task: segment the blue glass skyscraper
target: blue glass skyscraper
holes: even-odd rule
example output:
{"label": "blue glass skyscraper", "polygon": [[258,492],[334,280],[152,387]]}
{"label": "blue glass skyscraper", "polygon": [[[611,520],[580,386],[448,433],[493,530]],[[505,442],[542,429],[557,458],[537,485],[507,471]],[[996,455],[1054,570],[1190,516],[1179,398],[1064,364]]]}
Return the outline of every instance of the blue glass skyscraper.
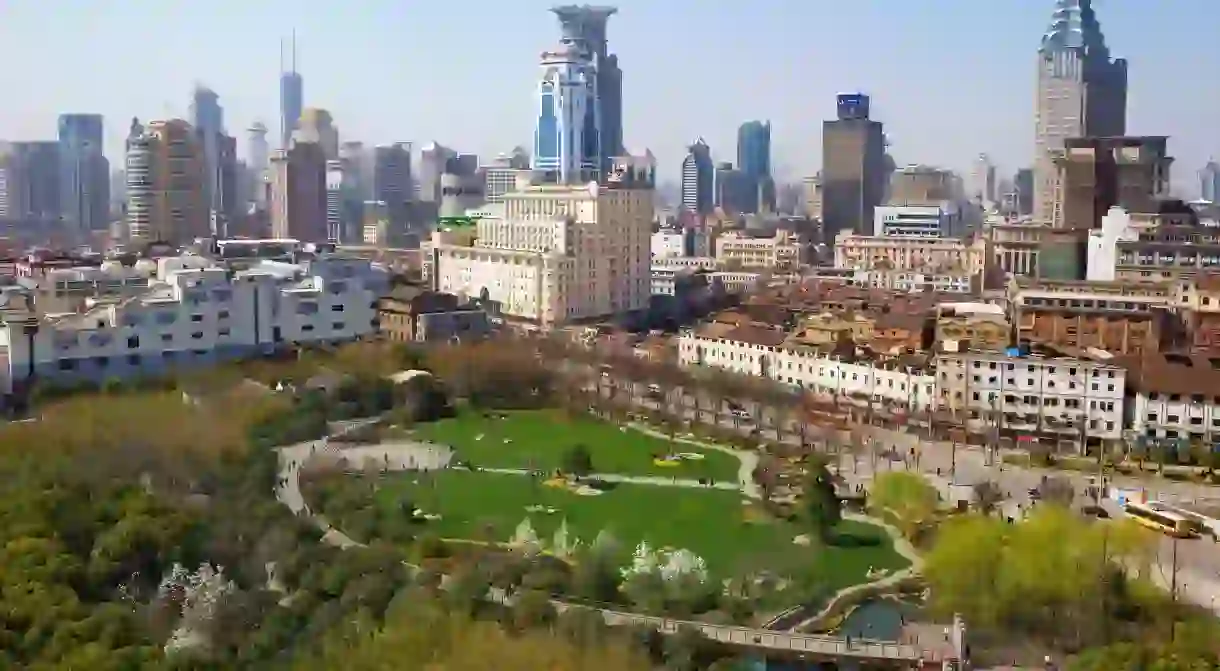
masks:
{"label": "blue glass skyscraper", "polygon": [[109,206],[109,165],[104,155],[103,117],[99,114],[62,114],[58,121],[58,137],[60,168],[60,179],[61,217],[70,228],[82,232],[107,229]]}
{"label": "blue glass skyscraper", "polygon": [[532,168],[543,175],[546,181],[570,184],[596,179],[603,161],[597,148],[596,128],[591,129],[594,137],[590,137],[589,115],[596,102],[596,73],[588,50],[580,39],[565,38],[559,48],[542,54],[543,73],[538,92],[538,108]]}
{"label": "blue glass skyscraper", "polygon": [[770,210],[774,210],[774,186],[771,174],[771,126],[769,121],[749,121],[739,126],[737,152],[738,168],[751,183],[754,194],[747,205],[752,212],[764,207]]}

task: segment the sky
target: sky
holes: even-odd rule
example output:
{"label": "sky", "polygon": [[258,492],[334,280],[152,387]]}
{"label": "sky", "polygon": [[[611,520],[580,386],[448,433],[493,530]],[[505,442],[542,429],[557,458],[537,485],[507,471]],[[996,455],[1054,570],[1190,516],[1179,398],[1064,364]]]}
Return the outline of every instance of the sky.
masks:
{"label": "sky", "polygon": [[[557,0],[187,0],[0,0],[0,122],[0,140],[51,139],[60,112],[98,112],[106,116],[107,155],[120,166],[123,141],[133,115],[147,120],[187,115],[192,86],[202,83],[219,93],[227,128],[244,154],[244,129],[259,119],[278,135],[278,80],[281,40],[296,32],[306,105],[330,109],[343,139],[377,143],[412,141],[417,148],[431,141],[489,158],[518,144],[530,146],[539,54],[558,43],[558,25],[548,10]],[[872,96],[873,117],[884,122],[897,164],[922,163],[968,171],[980,152],[990,155],[1004,176],[1032,161],[1036,49],[1055,5],[1052,0],[620,0],[609,28],[610,47],[624,72],[624,138],[628,148],[653,150],[663,179],[676,179],[685,146],[703,136],[718,160],[735,161],[736,126],[749,119],[772,120],[775,173],[782,179],[796,179],[820,168],[821,122],[834,116],[835,94],[860,91]],[[1220,45],[1215,36],[1215,0],[1094,0],[1111,51],[1130,60],[1128,134],[1169,135],[1177,183],[1193,189],[1195,171],[1211,156],[1220,154]]]}

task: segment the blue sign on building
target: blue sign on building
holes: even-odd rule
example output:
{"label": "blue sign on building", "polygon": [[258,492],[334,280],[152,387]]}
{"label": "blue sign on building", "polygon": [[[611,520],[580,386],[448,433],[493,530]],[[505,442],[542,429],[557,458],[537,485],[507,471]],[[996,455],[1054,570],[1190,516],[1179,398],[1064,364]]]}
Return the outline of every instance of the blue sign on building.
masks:
{"label": "blue sign on building", "polygon": [[838,118],[841,120],[866,120],[870,118],[870,97],[861,93],[855,93],[853,94],[841,94],[837,96],[837,102]]}

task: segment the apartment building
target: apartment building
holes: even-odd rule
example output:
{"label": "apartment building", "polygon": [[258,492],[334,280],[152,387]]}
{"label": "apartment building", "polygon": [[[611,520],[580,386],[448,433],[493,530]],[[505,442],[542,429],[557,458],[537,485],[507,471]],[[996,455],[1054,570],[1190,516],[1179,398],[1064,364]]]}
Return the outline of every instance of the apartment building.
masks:
{"label": "apartment building", "polygon": [[872,360],[850,360],[834,357],[824,350],[789,344],[784,331],[747,325],[733,327],[720,324],[682,333],[678,342],[678,362],[684,366],[705,366],[768,379],[797,388],[838,397],[863,397],[874,401],[907,408],[911,412],[927,411],[933,399],[936,378],[913,359],[891,358]]}
{"label": "apartment building", "polygon": [[1202,275],[1189,279],[1180,280],[1175,283],[1172,304],[1181,317],[1189,350],[1195,354],[1213,355],[1220,352],[1220,273]]}
{"label": "apartment building", "polygon": [[715,255],[718,262],[724,266],[750,270],[767,270],[788,271],[798,269],[805,260],[805,246],[798,236],[787,230],[779,229],[771,236],[759,236],[740,231],[728,231],[715,239]]}
{"label": "apartment building", "polygon": [[999,436],[1010,440],[1035,439],[1057,448],[1060,444],[1075,445],[1082,453],[1088,445],[1113,444],[1121,439],[1124,425],[1124,394],[1126,370],[1119,366],[1081,359],[1010,352],[943,352],[936,355],[936,408],[965,423],[968,430],[976,434]]}
{"label": "apartment building", "polygon": [[376,300],[385,287],[386,276],[366,261],[323,256],[302,264],[264,262],[237,273],[199,256],[159,258],[154,281],[139,295],[94,300],[78,312],[63,314],[4,313],[0,318],[0,347],[4,352],[0,388],[11,394],[36,376],[41,380],[102,382],[107,379],[162,374],[177,368],[196,366],[271,351],[290,344],[339,343],[364,337],[376,330]]}
{"label": "apartment building", "polygon": [[980,238],[962,239],[866,236],[843,232],[835,238],[834,261],[835,268],[869,270],[899,270],[974,275],[982,273],[987,265],[986,242]]}
{"label": "apartment building", "polygon": [[1113,353],[1148,352],[1159,351],[1163,341],[1174,337],[1173,320],[1168,310],[1173,297],[1173,285],[1132,284],[1112,282],[1054,281],[1015,278],[1008,294],[1016,317],[1020,339],[1024,341],[1037,341],[1081,348],[1095,348]]}
{"label": "apartment building", "polygon": [[1125,356],[1115,362],[1127,369],[1128,423],[1133,435],[1162,439],[1186,439],[1190,444],[1211,446],[1220,441],[1220,357],[1213,356],[1170,354]]}

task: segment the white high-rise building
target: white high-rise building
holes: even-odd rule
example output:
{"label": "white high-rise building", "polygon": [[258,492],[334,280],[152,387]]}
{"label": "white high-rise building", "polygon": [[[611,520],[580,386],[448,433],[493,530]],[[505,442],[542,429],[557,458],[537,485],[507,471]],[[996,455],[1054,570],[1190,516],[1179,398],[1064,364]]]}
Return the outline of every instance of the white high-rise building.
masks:
{"label": "white high-rise building", "polygon": [[152,138],[138,120],[133,118],[128,138],[126,142],[125,168],[126,182],[126,215],[125,228],[127,236],[133,236],[137,238],[147,238],[153,229],[152,222],[154,195]]}
{"label": "white high-rise building", "polygon": [[985,204],[994,203],[997,199],[996,168],[986,153],[979,155],[975,162],[970,195],[971,199]]}
{"label": "white high-rise building", "polygon": [[583,185],[553,184],[534,185],[504,196],[504,217],[481,219],[472,225],[435,232],[425,256],[426,271],[437,290],[497,303],[503,315],[551,327],[575,320],[623,315],[646,309],[650,298],[651,229],[654,213],[655,158],[649,153],[639,157],[616,158],[606,184],[591,182]]}

